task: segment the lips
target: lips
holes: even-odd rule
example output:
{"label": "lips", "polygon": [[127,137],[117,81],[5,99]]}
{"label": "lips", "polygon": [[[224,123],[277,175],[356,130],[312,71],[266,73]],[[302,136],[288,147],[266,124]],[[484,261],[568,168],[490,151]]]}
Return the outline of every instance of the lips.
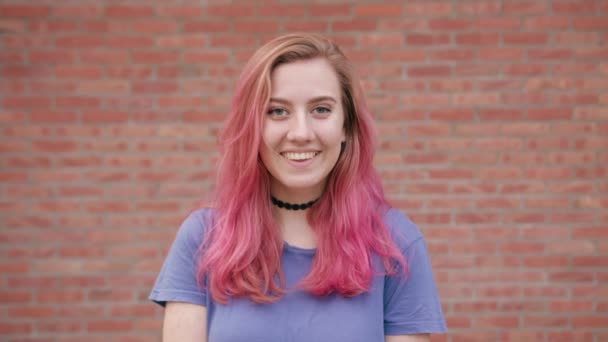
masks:
{"label": "lips", "polygon": [[321,152],[315,151],[311,151],[307,152],[282,152],[281,155],[286,158],[293,161],[302,161],[311,159],[318,155]]}

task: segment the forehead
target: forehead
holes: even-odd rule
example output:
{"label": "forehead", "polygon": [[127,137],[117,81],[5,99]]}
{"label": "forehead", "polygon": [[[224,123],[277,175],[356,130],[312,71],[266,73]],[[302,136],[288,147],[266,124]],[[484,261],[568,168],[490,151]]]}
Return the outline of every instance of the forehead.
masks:
{"label": "forehead", "polygon": [[295,100],[308,98],[318,96],[334,96],[336,99],[340,97],[340,87],[337,74],[329,62],[323,58],[301,60],[279,65],[273,71],[271,75],[271,97],[283,98]]}

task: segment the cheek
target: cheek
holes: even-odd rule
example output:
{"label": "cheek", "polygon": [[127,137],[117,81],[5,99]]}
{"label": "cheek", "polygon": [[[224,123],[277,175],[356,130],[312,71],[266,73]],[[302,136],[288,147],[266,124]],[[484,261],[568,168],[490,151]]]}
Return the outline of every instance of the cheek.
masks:
{"label": "cheek", "polygon": [[281,127],[275,123],[271,122],[264,123],[262,130],[262,143],[266,145],[267,148],[271,149],[279,143],[281,139]]}

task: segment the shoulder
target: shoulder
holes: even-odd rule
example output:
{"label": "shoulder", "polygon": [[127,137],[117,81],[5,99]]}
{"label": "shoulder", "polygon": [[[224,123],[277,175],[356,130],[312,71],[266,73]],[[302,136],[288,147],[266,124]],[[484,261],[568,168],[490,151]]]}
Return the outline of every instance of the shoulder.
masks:
{"label": "shoulder", "polygon": [[185,240],[197,245],[199,245],[202,241],[203,237],[209,229],[211,223],[212,209],[208,208],[199,208],[201,209],[196,209],[189,213],[182,223],[177,234],[177,238]]}
{"label": "shoulder", "polygon": [[416,226],[407,216],[397,209],[393,208],[389,208],[384,215],[384,223],[394,241],[399,248],[403,251],[407,250],[411,244],[423,238],[423,237],[419,230]]}

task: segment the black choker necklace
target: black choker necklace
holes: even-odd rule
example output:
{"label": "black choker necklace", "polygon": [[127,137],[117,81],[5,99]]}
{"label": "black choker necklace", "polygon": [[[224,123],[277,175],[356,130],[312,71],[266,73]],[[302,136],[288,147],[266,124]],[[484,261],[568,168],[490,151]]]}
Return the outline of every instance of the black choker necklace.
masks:
{"label": "black choker necklace", "polygon": [[306,203],[300,204],[293,204],[284,202],[278,199],[271,195],[271,199],[272,203],[280,208],[283,208],[289,210],[302,210],[310,208],[318,199],[313,200]]}

